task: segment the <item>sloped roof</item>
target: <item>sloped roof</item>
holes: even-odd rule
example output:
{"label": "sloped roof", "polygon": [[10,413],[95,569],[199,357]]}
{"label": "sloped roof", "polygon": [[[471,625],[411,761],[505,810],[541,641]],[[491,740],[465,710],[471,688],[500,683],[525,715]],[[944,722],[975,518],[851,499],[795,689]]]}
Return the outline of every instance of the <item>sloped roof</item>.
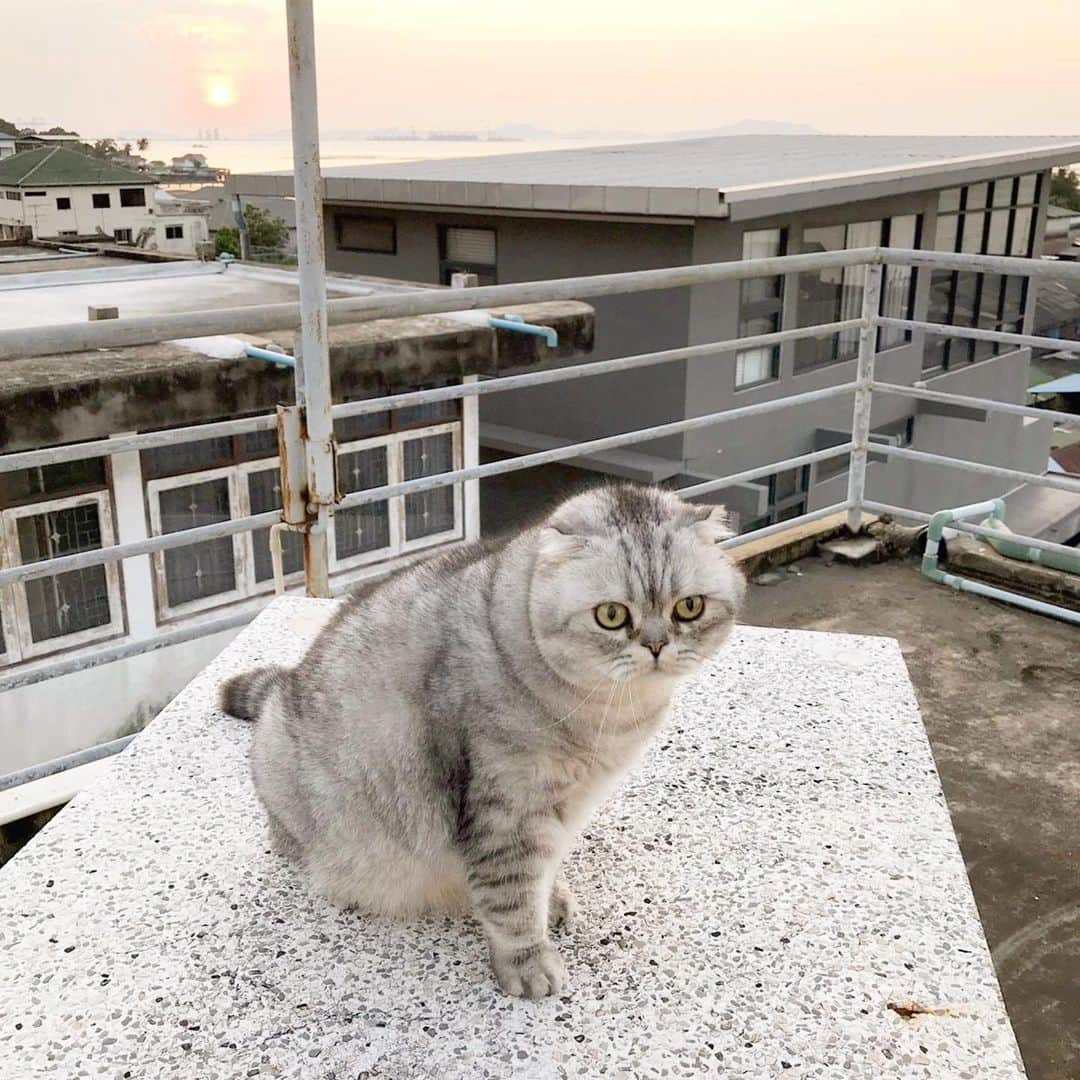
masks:
{"label": "sloped roof", "polygon": [[1074,373],[1052,381],[1028,388],[1028,393],[1033,395],[1062,394],[1080,394],[1080,373]]}
{"label": "sloped roof", "polygon": [[47,146],[28,150],[0,160],[0,185],[23,186],[130,184],[148,185],[157,182],[152,178],[102,159],[94,158],[62,146]]}

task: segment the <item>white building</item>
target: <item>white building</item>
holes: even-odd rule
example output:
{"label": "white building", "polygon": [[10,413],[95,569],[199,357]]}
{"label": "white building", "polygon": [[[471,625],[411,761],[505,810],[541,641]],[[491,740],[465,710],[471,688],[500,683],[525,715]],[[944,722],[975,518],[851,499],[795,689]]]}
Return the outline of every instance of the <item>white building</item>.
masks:
{"label": "white building", "polygon": [[12,156],[16,153],[16,141],[14,136],[0,134],[0,159]]}
{"label": "white building", "polygon": [[154,198],[156,181],[126,168],[58,146],[45,146],[4,157],[0,164],[0,239],[14,237],[17,226],[28,226],[34,239],[94,239],[132,245],[147,250],[167,251],[176,254],[195,254],[197,244],[210,236],[205,217],[183,213],[161,212]]}

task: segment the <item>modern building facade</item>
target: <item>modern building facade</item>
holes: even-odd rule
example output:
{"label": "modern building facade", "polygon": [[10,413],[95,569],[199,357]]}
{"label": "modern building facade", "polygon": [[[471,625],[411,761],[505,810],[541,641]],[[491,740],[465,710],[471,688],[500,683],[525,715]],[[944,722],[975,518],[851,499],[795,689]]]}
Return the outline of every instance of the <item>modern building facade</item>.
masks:
{"label": "modern building facade", "polygon": [[[1037,257],[1044,232],[1049,168],[1080,155],[1077,140],[1026,138],[894,138],[798,135],[729,137],[325,171],[327,264],[334,270],[445,285],[457,271],[474,273],[483,285],[879,245]],[[856,334],[848,334],[621,374],[616,406],[605,380],[581,380],[574,388],[501,395],[481,406],[481,440],[490,447],[517,452],[606,435],[849,381],[854,375]],[[596,300],[596,359],[715,341],[856,316],[862,303],[862,271],[854,269],[600,299]],[[750,420],[669,438],[593,462],[595,468],[659,481],[684,476],[715,478],[847,440],[851,405],[839,400],[803,408],[780,424]],[[895,399],[875,405],[874,437],[930,450],[1042,472],[1048,457],[1049,424],[1006,416],[946,417],[933,405]],[[1028,352],[886,330],[877,367],[881,379],[1019,402],[1026,400]],[[881,306],[885,314],[985,328],[1031,330],[1035,298],[1022,281],[998,275],[892,270],[888,274]],[[847,481],[832,462],[726,491],[744,530],[835,502]],[[996,481],[895,460],[872,462],[868,481],[875,499],[929,510],[1000,492]],[[291,195],[291,176],[230,177],[229,190],[258,197]]]}
{"label": "modern building facade", "polygon": [[199,243],[209,238],[208,226],[202,217],[172,212],[155,201],[156,179],[61,146],[44,146],[7,157],[0,161],[0,239],[14,237],[27,227],[34,239],[95,239],[177,254],[194,255]]}

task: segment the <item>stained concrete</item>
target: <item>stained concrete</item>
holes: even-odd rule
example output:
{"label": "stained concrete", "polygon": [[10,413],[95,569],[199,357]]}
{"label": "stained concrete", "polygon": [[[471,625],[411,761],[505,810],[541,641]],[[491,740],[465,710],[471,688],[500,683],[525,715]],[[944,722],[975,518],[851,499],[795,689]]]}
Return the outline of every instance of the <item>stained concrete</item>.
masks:
{"label": "stained concrete", "polygon": [[751,588],[746,619],[753,624],[889,635],[898,639],[913,681],[984,926],[1030,1080],[1076,1080],[1080,1075],[1080,631],[1069,625],[930,583],[909,563],[894,562],[856,569],[809,558],[800,561],[802,573],[773,588]]}

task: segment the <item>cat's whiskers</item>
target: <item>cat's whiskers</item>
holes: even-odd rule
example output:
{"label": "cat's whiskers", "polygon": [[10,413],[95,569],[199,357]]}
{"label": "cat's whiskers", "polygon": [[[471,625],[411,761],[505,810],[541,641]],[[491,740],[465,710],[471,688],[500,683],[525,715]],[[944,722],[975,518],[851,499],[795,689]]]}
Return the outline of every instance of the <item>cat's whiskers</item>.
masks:
{"label": "cat's whiskers", "polygon": [[605,723],[607,714],[613,700],[616,687],[620,685],[618,681],[612,680],[607,700],[606,700],[596,738],[594,744],[593,753],[589,763],[589,768],[592,769],[596,762],[599,752],[600,744],[602,740]]}
{"label": "cat's whiskers", "polygon": [[562,724],[581,709],[586,703],[607,679],[604,675],[572,709],[557,720],[544,726],[544,730],[556,727]]}

